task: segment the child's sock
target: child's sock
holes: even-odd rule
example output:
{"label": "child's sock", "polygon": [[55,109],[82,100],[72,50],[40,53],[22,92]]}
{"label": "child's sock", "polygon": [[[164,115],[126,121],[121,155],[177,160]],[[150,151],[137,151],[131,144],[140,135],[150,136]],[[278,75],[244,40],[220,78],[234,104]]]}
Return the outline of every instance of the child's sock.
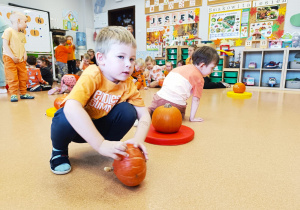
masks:
{"label": "child's sock", "polygon": [[[58,165],[57,168],[56,166],[54,170],[56,171],[60,171],[61,172],[70,170],[71,166],[67,163],[62,163],[64,164]],[[62,155],[57,155],[53,157],[52,156],[52,160],[53,160],[61,156]],[[58,150],[53,147],[53,151],[61,151],[63,150]]]}

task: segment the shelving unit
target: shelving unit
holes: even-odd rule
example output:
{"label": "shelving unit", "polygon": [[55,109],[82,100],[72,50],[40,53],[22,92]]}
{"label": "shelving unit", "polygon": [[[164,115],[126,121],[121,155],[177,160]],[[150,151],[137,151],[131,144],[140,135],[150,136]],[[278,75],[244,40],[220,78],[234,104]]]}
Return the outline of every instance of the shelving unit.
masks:
{"label": "shelving unit", "polygon": [[[295,58],[296,54],[300,55],[300,48],[287,48],[286,61],[286,72],[284,75],[284,83],[283,85],[285,90],[300,90],[300,81],[286,81],[288,80],[296,78],[300,79],[300,58]],[[291,68],[291,63],[289,63],[293,61],[297,61],[297,65],[298,64],[296,68]],[[298,67],[299,65],[299,69]]]}
{"label": "shelving unit", "polygon": [[[240,81],[243,81],[244,78],[250,77],[254,78],[254,87],[269,88],[276,89],[283,89],[284,85],[284,78],[286,63],[286,59],[287,49],[245,49],[242,54],[241,70],[240,77]],[[273,61],[277,63],[280,62],[279,67],[273,68],[266,68],[266,64],[271,63],[269,62]],[[269,78],[276,78],[276,83],[272,88],[269,84]],[[256,63],[256,68],[249,68],[249,63]]]}
{"label": "shelving unit", "polygon": [[173,66],[174,69],[177,65],[177,61],[181,59],[179,59],[180,53],[180,46],[167,46],[166,49],[166,53],[165,60],[171,62]]}

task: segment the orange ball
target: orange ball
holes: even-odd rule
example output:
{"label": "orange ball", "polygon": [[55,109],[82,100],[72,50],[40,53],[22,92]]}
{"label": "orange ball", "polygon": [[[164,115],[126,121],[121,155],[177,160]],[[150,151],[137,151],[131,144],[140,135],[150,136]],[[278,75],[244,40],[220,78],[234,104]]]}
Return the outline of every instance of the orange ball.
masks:
{"label": "orange ball", "polygon": [[62,104],[63,100],[67,97],[67,94],[63,94],[65,95],[56,98],[54,102],[54,106],[57,110],[64,106],[64,104]]}
{"label": "orange ball", "polygon": [[234,83],[233,89],[234,93],[244,93],[246,89],[246,88],[245,84],[241,83],[236,83],[235,85]]}
{"label": "orange ball", "polygon": [[68,39],[66,43],[68,44],[71,44],[71,41],[69,40]]}

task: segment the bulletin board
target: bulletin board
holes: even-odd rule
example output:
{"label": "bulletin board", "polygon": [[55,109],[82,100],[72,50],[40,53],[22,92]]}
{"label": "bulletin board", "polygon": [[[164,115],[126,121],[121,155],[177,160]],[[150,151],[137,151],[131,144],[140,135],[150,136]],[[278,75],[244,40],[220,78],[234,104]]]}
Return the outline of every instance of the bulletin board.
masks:
{"label": "bulletin board", "polygon": [[34,10],[26,8],[10,6],[8,5],[0,5],[0,14],[10,26],[12,24],[11,23],[9,19],[10,15],[13,11],[19,11],[26,15],[27,17],[27,27],[24,32],[25,33],[27,44],[26,42],[25,47],[26,51],[37,52],[51,52],[50,35],[49,17],[48,12],[44,11]]}
{"label": "bulletin board", "polygon": [[213,7],[209,7],[209,18],[208,39],[213,41],[217,45],[244,46],[247,38],[257,31],[267,38],[272,37],[280,38],[284,32],[284,23],[286,10],[287,0],[261,0],[257,1],[240,2]]}
{"label": "bulletin board", "polygon": [[178,41],[184,38],[186,39],[188,38],[192,39],[198,37],[199,27],[199,18],[200,8],[191,8],[191,9],[165,13],[160,13],[146,16],[147,47],[148,51],[158,50],[158,46],[161,42],[166,46],[174,44],[174,41]]}
{"label": "bulletin board", "polygon": [[161,12],[170,11],[170,10],[185,9],[191,7],[197,7],[202,6],[202,0],[145,0],[145,14]]}
{"label": "bulletin board", "polygon": [[207,0],[207,5],[211,5],[216,4],[225,3],[237,1],[241,1],[239,0]]}

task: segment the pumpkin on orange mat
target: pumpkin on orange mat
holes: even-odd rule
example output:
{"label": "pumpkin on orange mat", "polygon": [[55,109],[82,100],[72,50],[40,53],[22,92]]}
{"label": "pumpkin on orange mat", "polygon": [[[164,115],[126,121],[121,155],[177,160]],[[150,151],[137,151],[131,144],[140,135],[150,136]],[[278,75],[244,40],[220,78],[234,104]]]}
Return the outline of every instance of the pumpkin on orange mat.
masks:
{"label": "pumpkin on orange mat", "polygon": [[155,109],[152,116],[152,124],[155,129],[157,132],[166,133],[176,133],[180,129],[182,122],[182,115],[178,108],[171,106],[171,104],[167,103],[163,106],[161,106]]}
{"label": "pumpkin on orange mat", "polygon": [[141,150],[139,148],[135,148],[132,144],[127,144],[127,148],[129,148],[125,151],[129,154],[129,157],[119,156],[123,159],[119,160],[114,160],[113,165],[113,170],[118,179],[125,185],[128,186],[136,186],[140,184],[144,179],[146,175],[146,162],[145,157]]}
{"label": "pumpkin on orange mat", "polygon": [[56,98],[54,102],[54,106],[57,110],[64,106],[64,103],[61,107],[61,105],[63,101],[67,96],[69,94],[63,94],[65,95]]}
{"label": "pumpkin on orange mat", "polygon": [[245,84],[241,83],[235,83],[233,87],[234,94],[235,93],[244,93],[246,89],[246,88]]}

